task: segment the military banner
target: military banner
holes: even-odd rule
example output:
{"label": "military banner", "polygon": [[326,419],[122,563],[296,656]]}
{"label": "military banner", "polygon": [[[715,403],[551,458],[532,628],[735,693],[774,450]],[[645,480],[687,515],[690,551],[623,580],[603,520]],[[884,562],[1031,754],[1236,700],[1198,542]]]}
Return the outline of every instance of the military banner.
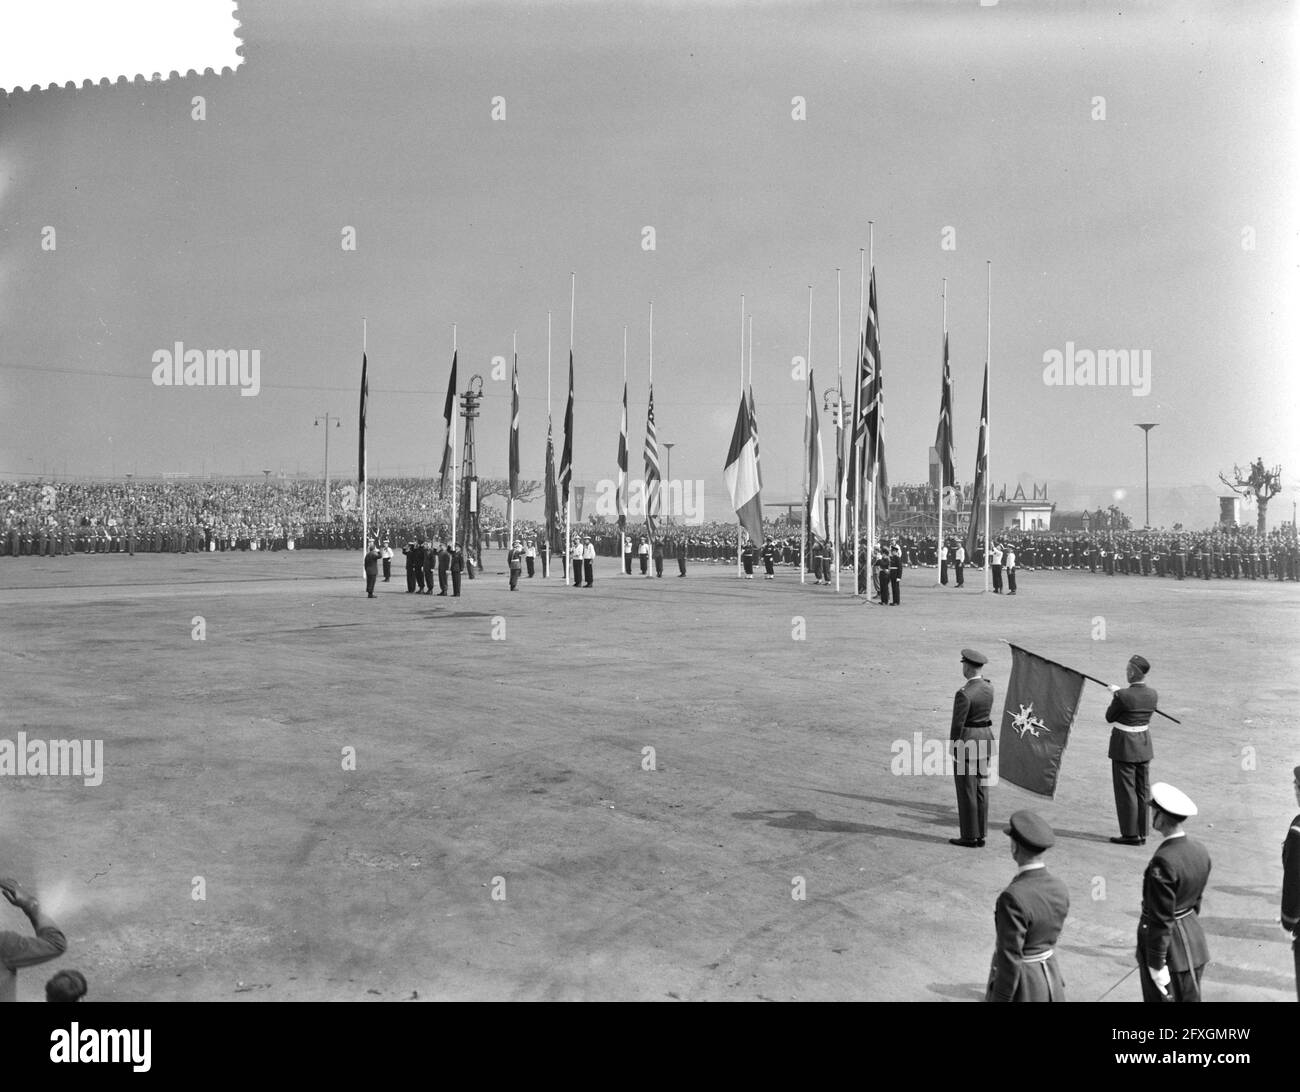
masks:
{"label": "military banner", "polygon": [[1037,795],[1054,798],[1062,759],[1076,715],[1085,677],[1081,673],[1011,644],[1013,664],[1001,726],[998,755],[999,778]]}

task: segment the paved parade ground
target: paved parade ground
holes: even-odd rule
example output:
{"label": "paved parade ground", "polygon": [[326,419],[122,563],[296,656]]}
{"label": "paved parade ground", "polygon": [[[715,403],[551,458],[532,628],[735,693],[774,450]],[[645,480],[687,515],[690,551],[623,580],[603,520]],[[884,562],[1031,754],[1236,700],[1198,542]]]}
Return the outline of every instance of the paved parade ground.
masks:
{"label": "paved parade ground", "polygon": [[[1057,950],[1070,1001],[1097,1001],[1132,968],[1143,869],[1154,847],[1117,847],[1103,688],[1088,683],[1054,802],[1001,783],[992,789],[988,848],[959,849],[952,777],[890,771],[899,751],[946,738],[963,645],[986,652],[1000,714],[1012,658],[1003,638],[1118,684],[1130,653],[1146,655],[1162,707],[1184,723],[1154,719],[1152,779],[1173,782],[1201,807],[1188,827],[1214,858],[1202,916],[1213,959],[1205,972],[1205,1000],[1294,1000],[1291,952],[1278,921],[1281,839],[1295,810],[1290,771],[1299,760],[1297,655],[1300,585],[1022,572],[1017,598],[980,595],[978,572],[963,591],[933,587],[933,569],[907,570],[901,607],[885,608],[799,582],[788,568],[773,582],[736,580],[734,566],[693,564],[687,579],[618,577],[614,559],[600,558],[592,590],[534,578],[510,594],[503,553],[455,600],[406,595],[399,555],[392,581],[366,600],[359,554],[315,552],[3,559],[0,569],[0,737],[103,740],[103,784],[50,775],[0,778],[0,872],[30,883],[70,940],[64,959],[20,973],[19,999],[35,999],[57,966],[81,969],[94,999],[832,999],[973,1001],[982,998],[993,945],[993,902],[1015,870],[1001,829],[1012,810],[1033,806],[1057,829],[1049,863],[1070,887],[1071,911]],[[1136,974],[1106,999],[1139,1000]],[[3,928],[26,928],[7,906]]]}

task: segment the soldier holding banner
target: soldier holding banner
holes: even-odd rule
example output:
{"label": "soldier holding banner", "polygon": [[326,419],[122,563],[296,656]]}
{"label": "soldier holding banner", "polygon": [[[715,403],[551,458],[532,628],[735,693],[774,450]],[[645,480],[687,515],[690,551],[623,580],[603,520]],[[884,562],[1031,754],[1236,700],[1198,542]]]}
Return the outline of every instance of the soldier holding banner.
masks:
{"label": "soldier holding banner", "polygon": [[1112,763],[1112,779],[1120,836],[1110,838],[1111,843],[1126,845],[1144,845],[1148,830],[1146,804],[1149,788],[1149,764],[1154,754],[1148,726],[1157,705],[1157,693],[1144,682],[1150,667],[1149,662],[1140,655],[1133,655],[1125,669],[1129,686],[1123,689],[1112,686],[1113,697],[1106,713],[1106,721],[1113,725],[1108,753]]}

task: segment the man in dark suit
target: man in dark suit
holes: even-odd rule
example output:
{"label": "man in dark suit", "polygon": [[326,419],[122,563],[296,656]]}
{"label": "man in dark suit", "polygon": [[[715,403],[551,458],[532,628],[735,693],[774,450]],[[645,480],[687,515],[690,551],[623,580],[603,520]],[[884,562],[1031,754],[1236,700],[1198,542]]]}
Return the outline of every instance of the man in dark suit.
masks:
{"label": "man in dark suit", "polygon": [[[452,558],[451,549],[448,543],[444,542],[439,544],[436,556],[437,562],[437,570],[439,590],[438,594],[445,597],[448,593],[448,575]],[[430,582],[428,591],[432,592],[432,583]]]}
{"label": "man in dark suit", "polygon": [[437,560],[432,541],[427,538],[420,545],[420,556],[422,560],[422,574],[424,593],[428,595],[433,595],[435,565]]}
{"label": "man in dark suit", "polygon": [[1208,948],[1199,918],[1202,896],[1211,871],[1211,858],[1203,845],[1188,838],[1182,828],[1185,819],[1198,813],[1196,806],[1186,795],[1163,781],[1151,787],[1152,826],[1165,837],[1144,872],[1141,916],[1136,940],[1143,1001],[1200,1002],[1202,969],[1209,960]]}
{"label": "man in dark suit", "polygon": [[892,605],[899,605],[900,599],[901,580],[903,569],[903,561],[901,547],[895,543],[891,550],[889,562],[889,581],[892,592]]}
{"label": "man in dark suit", "polygon": [[368,546],[364,559],[364,569],[366,580],[366,589],[368,597],[375,598],[374,589],[379,570],[379,552],[377,546],[373,543]]}
{"label": "man in dark suit", "polygon": [[422,567],[423,563],[417,552],[418,546],[413,542],[408,542],[401,548],[405,561],[405,571],[408,594],[415,593],[418,574],[422,591],[423,589]]}
{"label": "man in dark suit", "polygon": [[1033,811],[1015,811],[1006,830],[1018,870],[1010,885],[1002,892],[995,905],[996,943],[985,1000],[992,1002],[1065,1002],[1064,980],[1056,962],[1053,948],[1064,926],[1069,907],[1069,893],[1063,881],[1048,872],[1042,856],[1055,843],[1052,828]]}
{"label": "man in dark suit", "polygon": [[[1283,881],[1281,911],[1282,928],[1293,937],[1293,952],[1296,976],[1297,996],[1300,1000],[1300,813],[1293,820],[1283,844],[1282,858],[1283,862]],[[1294,788],[1297,804],[1300,804],[1300,765],[1294,768]]]}
{"label": "man in dark suit", "polygon": [[[461,593],[461,577],[465,567],[465,558],[460,547],[456,546],[449,555],[449,566],[453,589],[452,593],[453,597],[459,597]],[[440,572],[440,581],[443,574]]]}
{"label": "man in dark suit", "polygon": [[1126,670],[1129,687],[1112,687],[1113,697],[1106,713],[1106,721],[1113,725],[1108,753],[1112,763],[1112,780],[1117,814],[1121,835],[1110,839],[1114,844],[1141,845],[1145,843],[1148,830],[1146,804],[1149,793],[1149,764],[1154,755],[1148,725],[1157,704],[1157,692],[1144,683],[1150,668],[1149,662],[1139,654],[1130,658]]}
{"label": "man in dark suit", "polygon": [[987,824],[987,781],[994,738],[991,719],[994,696],[993,685],[980,674],[988,658],[976,650],[966,648],[961,650],[961,664],[966,683],[955,693],[950,735],[954,764],[954,775],[961,837],[949,840],[951,844],[969,848],[982,848],[985,844]]}

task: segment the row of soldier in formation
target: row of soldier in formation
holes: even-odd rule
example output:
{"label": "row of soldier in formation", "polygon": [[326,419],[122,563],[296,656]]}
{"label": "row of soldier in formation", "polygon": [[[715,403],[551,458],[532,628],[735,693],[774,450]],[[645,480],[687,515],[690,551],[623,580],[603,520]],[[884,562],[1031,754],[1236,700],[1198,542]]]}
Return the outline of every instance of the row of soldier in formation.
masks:
{"label": "row of soldier in formation", "polygon": [[[1182,825],[1199,811],[1187,794],[1164,782],[1149,784],[1149,767],[1153,754],[1148,724],[1158,710],[1156,691],[1145,682],[1152,665],[1142,656],[1133,655],[1126,666],[1127,687],[1114,687],[1105,720],[1112,725],[1109,753],[1120,834],[1109,841],[1124,846],[1144,846],[1151,828],[1162,837],[1144,872],[1136,954],[1143,1001],[1193,1002],[1202,1000],[1202,976],[1210,955],[1199,917],[1212,863],[1207,848],[1187,835]],[[1047,871],[1044,856],[1054,843],[1052,827],[1031,811],[1017,811],[1006,828],[1018,872],[995,904],[996,941],[985,1000],[1031,1002],[1065,1000],[1065,986],[1054,952],[1069,910],[1069,894],[1064,882]],[[993,734],[994,686],[981,674],[988,657],[970,648],[960,651],[965,684],[955,693],[950,731],[960,835],[949,842],[962,848],[982,849],[987,836],[987,783]],[[1291,938],[1298,999],[1300,995],[1300,817],[1294,817],[1282,844],[1281,926]],[[1295,798],[1300,805],[1300,768],[1293,770]]]}

